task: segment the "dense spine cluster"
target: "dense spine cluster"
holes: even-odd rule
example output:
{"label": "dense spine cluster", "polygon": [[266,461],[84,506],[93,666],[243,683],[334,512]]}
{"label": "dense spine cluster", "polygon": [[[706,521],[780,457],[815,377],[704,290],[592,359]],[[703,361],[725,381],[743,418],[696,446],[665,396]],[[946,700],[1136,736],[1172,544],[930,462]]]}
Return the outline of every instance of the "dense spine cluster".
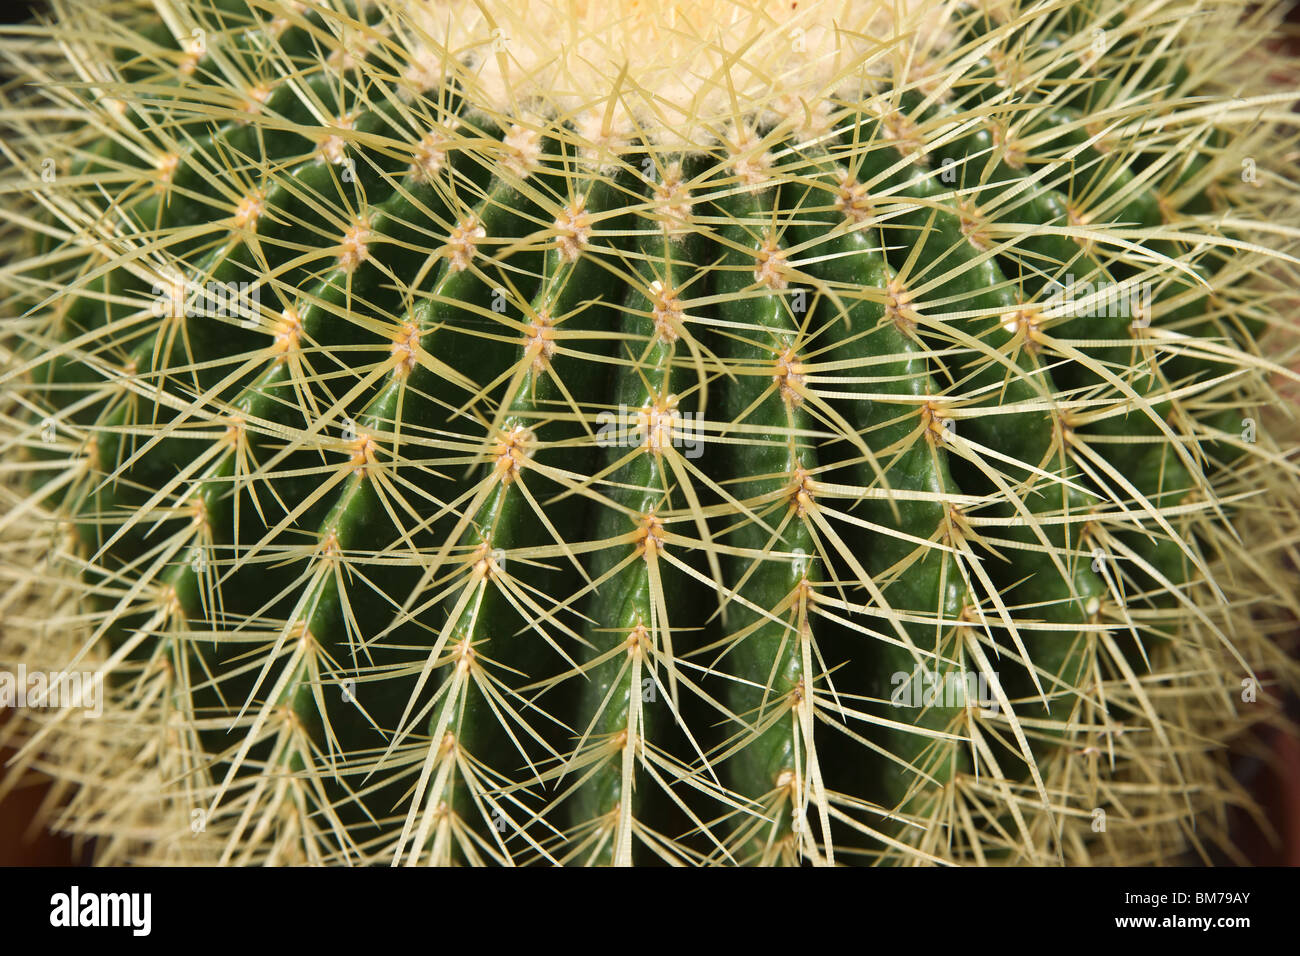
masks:
{"label": "dense spine cluster", "polygon": [[[919,4],[896,10],[866,51],[804,89],[776,71],[756,101],[746,36],[697,38],[727,69],[698,83],[734,93],[728,110],[656,127],[661,104],[614,55],[607,87],[502,101],[514,42],[489,17],[477,45],[457,46],[429,25],[471,17],[456,4],[161,0],[59,7],[56,24],[9,36],[0,52],[24,83],[0,88],[8,196],[26,209],[4,232],[3,492],[0,663],[101,676],[103,717],[37,708],[6,725],[18,768],[56,776],[54,823],[98,840],[99,859],[237,863],[779,864],[1147,862],[1229,848],[1225,808],[1240,803],[1220,748],[1238,729],[1272,717],[1271,688],[1298,677],[1280,635],[1293,623],[1299,474],[1275,387],[1293,380],[1295,92],[1256,94],[1258,42],[1276,14],[1232,4]],[[734,3],[770,32],[804,45],[820,5]]]}

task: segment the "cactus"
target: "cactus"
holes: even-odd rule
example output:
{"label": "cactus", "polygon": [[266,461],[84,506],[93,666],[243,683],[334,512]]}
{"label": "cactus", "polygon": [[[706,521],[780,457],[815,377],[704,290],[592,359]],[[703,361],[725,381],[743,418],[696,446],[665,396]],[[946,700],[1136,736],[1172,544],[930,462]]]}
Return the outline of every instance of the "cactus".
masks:
{"label": "cactus", "polygon": [[[0,790],[31,773],[53,776],[49,824],[94,841],[97,861],[248,864],[1135,864],[1232,853],[1228,811],[1251,803],[1230,776],[1226,745],[1247,726],[1278,719],[1277,692],[1298,683],[1285,638],[1294,626],[1300,480],[1284,392],[1295,380],[1295,65],[1268,44],[1281,16],[1273,3],[947,2],[354,3],[349,0],[56,0],[50,24],[10,29],[0,51],[18,82],[0,88],[9,223],[4,227],[2,668],[53,675],[1,731],[18,750]],[[52,706],[78,677],[102,714]]]}

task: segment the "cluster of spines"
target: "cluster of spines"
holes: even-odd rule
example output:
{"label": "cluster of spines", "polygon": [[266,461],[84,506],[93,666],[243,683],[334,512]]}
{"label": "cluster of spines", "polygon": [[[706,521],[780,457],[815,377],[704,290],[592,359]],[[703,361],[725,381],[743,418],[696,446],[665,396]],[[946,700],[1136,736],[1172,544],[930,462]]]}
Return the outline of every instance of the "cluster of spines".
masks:
{"label": "cluster of spines", "polygon": [[[1169,216],[1208,193],[1219,144],[1196,148],[1189,168],[1160,144],[1135,175],[1140,144],[1109,147],[1064,105],[960,132],[1000,88],[969,68],[944,96],[881,97],[878,124],[854,107],[834,112],[836,136],[808,143],[781,129],[719,131],[724,146],[677,164],[655,152],[593,157],[564,125],[461,115],[453,89],[426,93],[438,133],[409,141],[400,100],[377,99],[363,61],[255,96],[256,121],[178,99],[140,110],[139,147],[172,121],[180,132],[145,179],[120,155],[90,157],[77,177],[130,183],[116,202],[128,225],[97,215],[81,180],[48,205],[87,271],[18,351],[19,371],[36,370],[67,434],[94,442],[32,505],[59,499],[87,537],[80,554],[92,620],[77,645],[115,680],[118,721],[163,735],[138,746],[177,808],[201,810],[225,861],[262,859],[631,861],[635,842],[669,862],[1043,856],[1088,852],[1058,838],[1059,816],[1077,815],[1067,756],[1118,736],[1117,713],[1149,723],[1132,755],[1171,755],[1174,786],[1198,787],[1188,712],[1151,701],[1174,664],[1203,658],[1210,677],[1181,688],[1193,706],[1228,679],[1214,640],[1278,663],[1246,633],[1232,597],[1203,610],[1213,560],[1239,553],[1222,518],[1227,485],[1197,441],[1231,436],[1200,409],[1241,416],[1243,379],[1260,371],[1193,281],[1170,280],[1170,266],[1253,273],[1187,247],[1187,224],[1140,218],[1152,207]],[[169,277],[164,264],[221,284],[259,273],[283,309],[262,308],[250,324],[187,320],[180,295],[151,323],[144,288]],[[918,663],[994,676],[1002,718],[962,706],[891,712],[862,658],[881,676]],[[1062,322],[1034,306],[1043,287],[1065,276],[1161,277],[1154,313]],[[606,404],[639,410],[643,440],[584,470]],[[673,447],[680,413],[701,408],[708,460],[697,465]],[[1086,108],[1138,138],[1124,89]],[[1152,451],[1127,474],[1103,452],[1145,435]],[[52,242],[23,291],[59,284],[60,247]],[[383,714],[359,707],[381,683],[401,688]],[[274,41],[306,51],[325,34],[287,28]],[[639,802],[658,789],[668,826],[642,819]],[[127,268],[103,271],[92,249],[126,254]],[[1150,359],[1161,344],[1181,363],[1173,377]],[[579,721],[556,701],[580,686]],[[688,595],[674,602],[664,581],[670,567]],[[310,230],[337,239],[322,249],[300,239]],[[229,213],[203,222],[196,199]],[[307,145],[290,122],[314,126]]]}

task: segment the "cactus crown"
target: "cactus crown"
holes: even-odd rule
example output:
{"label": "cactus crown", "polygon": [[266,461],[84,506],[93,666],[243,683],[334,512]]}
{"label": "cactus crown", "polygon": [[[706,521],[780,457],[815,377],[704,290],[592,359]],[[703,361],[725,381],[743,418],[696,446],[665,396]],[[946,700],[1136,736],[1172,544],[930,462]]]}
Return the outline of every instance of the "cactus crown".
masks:
{"label": "cactus crown", "polygon": [[10,32],[0,54],[24,82],[0,88],[6,192],[24,208],[4,230],[3,529],[1,666],[56,674],[38,704],[80,672],[103,682],[102,716],[30,706],[3,731],[21,744],[16,766],[58,776],[56,824],[96,838],[103,862],[1153,862],[1185,849],[1228,848],[1224,808],[1240,801],[1220,745],[1272,711],[1264,684],[1297,676],[1278,638],[1296,611],[1297,467],[1279,392],[1290,387],[1295,278],[1294,97],[1262,82],[1292,64],[1263,45],[1278,10],[1232,2],[1075,3],[389,2],[206,0],[56,4],[52,24]]}

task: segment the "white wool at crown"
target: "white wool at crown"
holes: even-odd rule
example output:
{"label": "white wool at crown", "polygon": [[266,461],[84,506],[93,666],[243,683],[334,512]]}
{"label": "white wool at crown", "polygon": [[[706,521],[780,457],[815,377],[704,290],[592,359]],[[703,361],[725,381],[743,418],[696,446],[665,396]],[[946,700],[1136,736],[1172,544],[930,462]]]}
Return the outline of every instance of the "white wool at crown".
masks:
{"label": "white wool at crown", "polygon": [[835,103],[866,98],[883,79],[924,76],[932,50],[942,47],[956,2],[952,0],[626,0],[427,0],[404,7],[413,46],[411,75],[452,79],[466,87],[471,107],[518,119],[534,114],[569,117],[590,143],[614,147],[635,134],[663,147],[685,149],[714,142],[735,126],[784,116],[802,131],[816,134]]}

